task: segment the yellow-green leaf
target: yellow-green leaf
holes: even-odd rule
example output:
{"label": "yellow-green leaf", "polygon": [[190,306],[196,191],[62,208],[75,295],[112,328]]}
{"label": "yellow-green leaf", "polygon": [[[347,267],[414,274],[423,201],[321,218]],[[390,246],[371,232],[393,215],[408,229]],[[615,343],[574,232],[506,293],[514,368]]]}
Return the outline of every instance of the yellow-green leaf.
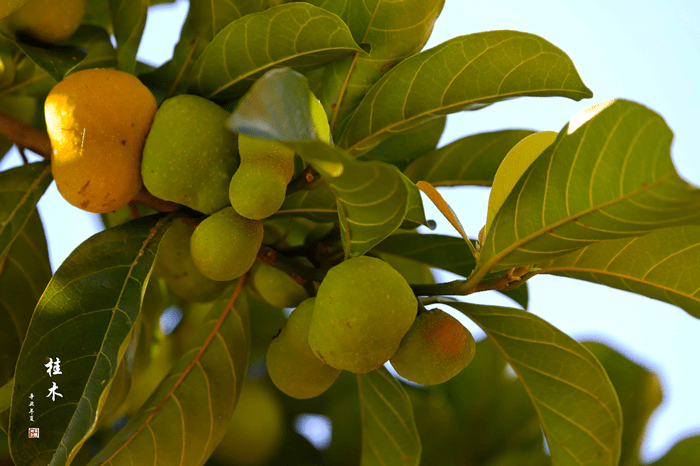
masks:
{"label": "yellow-green leaf", "polygon": [[622,430],[622,413],[616,393],[602,365],[585,347],[537,316],[515,309],[466,303],[445,302],[476,322],[495,343],[522,382],[536,409],[549,447],[553,465],[616,466],[619,460]]}
{"label": "yellow-green leaf", "polygon": [[117,43],[117,58],[120,70],[133,74],[136,70],[136,57],[146,23],[148,12],[149,0],[109,0],[114,33]]}
{"label": "yellow-green leaf", "polygon": [[357,374],[360,396],[362,427],[362,453],[360,466],[418,466],[421,458],[421,445],[414,418],[410,399],[405,391],[398,382],[385,368],[380,368],[366,374]]}

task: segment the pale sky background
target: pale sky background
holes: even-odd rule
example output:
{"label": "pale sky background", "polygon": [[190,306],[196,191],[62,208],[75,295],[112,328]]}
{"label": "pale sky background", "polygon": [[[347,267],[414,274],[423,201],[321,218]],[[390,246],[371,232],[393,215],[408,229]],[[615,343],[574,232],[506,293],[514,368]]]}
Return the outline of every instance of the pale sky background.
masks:
{"label": "pale sky background", "polygon": [[[510,29],[537,34],[564,50],[572,59],[583,80],[595,95],[592,99],[576,102],[561,98],[525,98],[497,104],[477,112],[465,112],[450,116],[440,146],[473,133],[511,128],[559,131],[574,113],[595,103],[618,97],[639,101],[661,114],[674,132],[673,158],[680,175],[700,187],[699,135],[700,121],[700,93],[697,88],[700,71],[700,2],[675,0],[656,1],[592,0],[577,2],[550,0],[470,2],[459,0],[447,0],[427,49],[456,36],[489,30]],[[606,343],[636,362],[659,374],[664,392],[664,402],[654,414],[646,434],[643,452],[645,463],[657,459],[681,438],[700,434],[700,362],[700,322],[676,307],[628,293],[589,283],[556,277],[538,276],[530,281],[530,311],[577,339],[595,339]],[[38,205],[48,237],[52,266],[55,270],[74,248],[102,228],[98,217],[67,205],[52,185]],[[187,1],[179,0],[174,4],[152,8],[139,55],[141,60],[157,65],[169,59],[187,11]],[[451,188],[442,191],[470,235],[474,238],[485,222],[488,188]],[[438,222],[437,233],[456,234],[428,200],[426,204],[427,215]],[[510,306],[509,301],[493,293],[481,293],[469,301]],[[3,170],[20,163],[18,156],[8,156],[0,165]],[[483,334],[470,323],[469,327],[477,337]]]}

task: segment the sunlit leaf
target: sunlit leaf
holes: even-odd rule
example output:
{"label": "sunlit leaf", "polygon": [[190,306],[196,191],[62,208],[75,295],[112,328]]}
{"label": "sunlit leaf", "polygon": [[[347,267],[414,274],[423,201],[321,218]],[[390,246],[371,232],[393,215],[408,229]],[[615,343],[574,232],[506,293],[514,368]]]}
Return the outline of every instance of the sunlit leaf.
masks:
{"label": "sunlit leaf", "polygon": [[577,115],[562,130],[553,144],[539,156],[517,183],[495,216],[491,227],[485,234],[479,263],[480,273],[539,263],[590,245],[598,241],[643,235],[657,229],[700,222],[700,190],[683,181],[675,171],[670,155],[672,132],[658,114],[639,104],[622,99],[599,104]]}
{"label": "sunlit leaf", "polygon": [[265,11],[248,15],[229,24],[214,38],[196,62],[190,76],[190,91],[210,99],[224,100],[239,97],[264,73],[274,67],[289,67],[300,70],[317,66],[359,49],[346,26],[340,18],[324,10],[305,3],[292,3],[271,8]]}
{"label": "sunlit leaf", "polygon": [[472,251],[473,249],[472,245],[463,227],[456,214],[442,196],[431,184],[424,181],[419,181],[416,185],[433,203],[443,215],[457,231],[471,249]]}
{"label": "sunlit leaf", "polygon": [[644,236],[599,242],[577,251],[537,265],[539,269],[535,274],[543,273],[564,276],[599,283],[676,305],[695,317],[700,319],[700,226],[688,225],[659,230]]}
{"label": "sunlit leaf", "polygon": [[326,109],[332,130],[355,109],[369,89],[375,83],[388,71],[404,59],[420,51],[430,37],[434,24],[444,5],[444,0],[402,0],[394,1],[368,0],[360,2],[345,0],[313,0],[308,2],[333,12],[341,17],[350,28],[356,42],[370,47],[370,55],[357,53],[330,63],[324,70],[322,91],[318,97]]}
{"label": "sunlit leaf", "polygon": [[117,42],[117,57],[120,70],[133,74],[136,70],[136,57],[145,26],[148,13],[149,0],[109,0],[115,37]]}
{"label": "sunlit leaf", "polygon": [[292,148],[319,172],[334,194],[336,199],[344,247],[347,255],[354,257],[362,255],[397,229],[403,223],[409,204],[410,190],[405,178],[394,166],[375,161],[358,161],[332,146],[318,140],[310,115],[308,84],[305,77],[290,69],[279,69],[270,71],[257,81],[248,93],[244,96],[229,120],[228,125],[232,130],[261,138],[280,141]]}
{"label": "sunlit leaf", "polygon": [[[404,174],[413,181],[417,182],[422,180],[430,183],[434,186],[459,186],[464,185],[491,186],[499,166],[512,147],[525,137],[534,132],[527,130],[504,130],[492,132],[482,133],[467,136],[426,154],[416,159],[404,170]],[[390,138],[372,150],[370,154],[394,138]]]}
{"label": "sunlit leaf", "polygon": [[421,455],[421,445],[417,430],[409,397],[401,386],[385,368],[382,367],[374,371],[357,375],[360,394],[360,401],[362,420],[362,447],[361,466],[390,466],[419,465]]}
{"label": "sunlit leaf", "polygon": [[612,349],[598,342],[582,342],[601,363],[607,372],[620,401],[623,415],[623,426],[620,463],[621,466],[630,466],[639,464],[643,435],[651,414],[662,403],[662,393],[660,381],[656,374],[649,371]]}
{"label": "sunlit leaf", "polygon": [[[17,364],[11,413],[10,446],[16,466],[50,462],[52,466],[66,465],[95,426],[98,413],[125,349],[124,344],[139,313],[144,288],[148,280],[160,240],[172,218],[159,216],[147,217],[98,233],[76,248],[55,273],[35,309]],[[30,426],[42,426],[45,433],[38,439],[28,439],[27,430]],[[61,374],[48,374],[46,364],[57,359],[61,361]],[[34,400],[34,422],[29,421],[29,402]],[[63,396],[50,398],[52,388]]]}
{"label": "sunlit leaf", "polygon": [[393,132],[411,127],[433,117],[465,110],[476,110],[493,103],[522,96],[560,96],[578,100],[592,96],[591,92],[582,82],[568,56],[555,46],[535,35],[513,31],[491,31],[454,38],[405,60],[390,71],[368,91],[337,144],[357,156],[374,147]]}
{"label": "sunlit leaf", "polygon": [[447,304],[462,312],[477,323],[496,344],[523,384],[537,410],[548,444],[553,465],[596,465],[615,466],[619,460],[622,429],[622,413],[618,399],[610,380],[602,366],[585,347],[540,318],[524,311],[509,308],[452,302]]}
{"label": "sunlit leaf", "polygon": [[191,2],[190,7],[190,13],[194,30],[197,36],[210,41],[225,27],[232,22],[246,15],[262,11],[273,5],[278,5],[290,0],[281,1],[269,0],[211,0],[204,2],[200,1]]}
{"label": "sunlit leaf", "polygon": [[6,254],[12,243],[22,230],[25,224],[33,213],[37,203],[53,179],[51,173],[50,164],[40,162],[14,168],[0,173],[0,259]]}
{"label": "sunlit leaf", "polygon": [[179,464],[195,466],[203,465],[221,440],[229,423],[239,396],[248,363],[248,355],[250,344],[250,332],[245,301],[241,294],[244,282],[240,280],[231,296],[216,302],[187,350],[140,410],[129,422],[88,465],[120,465],[133,464],[133,458],[138,458],[139,464]]}
{"label": "sunlit leaf", "polygon": [[35,307],[52,275],[44,230],[38,212],[33,210],[22,230],[20,231],[5,257],[0,260],[0,384],[4,384],[13,376],[17,359]]}

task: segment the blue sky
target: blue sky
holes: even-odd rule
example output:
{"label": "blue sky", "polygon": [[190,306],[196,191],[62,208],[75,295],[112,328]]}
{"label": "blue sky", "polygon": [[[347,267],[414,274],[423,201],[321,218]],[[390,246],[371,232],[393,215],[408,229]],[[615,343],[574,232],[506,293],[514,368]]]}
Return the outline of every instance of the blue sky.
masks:
{"label": "blue sky", "polygon": [[[487,30],[512,29],[540,35],[562,49],[572,58],[582,79],[594,93],[594,98],[578,102],[557,98],[526,98],[498,104],[476,112],[466,112],[450,116],[440,145],[470,134],[504,128],[523,128],[559,131],[574,113],[595,103],[614,98],[625,98],[640,102],[661,114],[674,132],[673,158],[679,173],[691,183],[700,186],[699,136],[700,120],[700,93],[698,89],[700,46],[700,2],[673,0],[658,1],[590,0],[584,3],[549,0],[473,2],[448,0],[426,49],[453,37]],[[677,308],[642,297],[596,285],[557,277],[539,276],[530,281],[531,300],[530,310],[577,339],[594,339],[605,342],[635,361],[659,374],[665,396],[661,407],[654,413],[642,451],[647,462],[656,459],[683,437],[700,434],[700,414],[698,360],[700,353],[700,322]],[[52,186],[39,205],[46,230],[54,269],[83,241],[101,228],[98,217],[69,206]],[[152,9],[139,56],[144,61],[158,65],[167,60],[178,37],[178,27],[186,15],[187,1],[178,0],[175,4]],[[484,188],[449,188],[442,192],[471,236],[475,236],[485,221],[488,190]],[[428,216],[438,221],[438,233],[456,234],[439,213],[426,202]],[[506,305],[511,303],[495,294],[484,293],[472,298],[473,302]],[[2,170],[20,162],[16,156],[0,163]]]}

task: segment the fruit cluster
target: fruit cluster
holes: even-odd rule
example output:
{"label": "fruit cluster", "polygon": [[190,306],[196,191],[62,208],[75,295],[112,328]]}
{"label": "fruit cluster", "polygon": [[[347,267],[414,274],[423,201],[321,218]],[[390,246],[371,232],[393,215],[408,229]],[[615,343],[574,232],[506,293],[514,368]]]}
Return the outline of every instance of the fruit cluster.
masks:
{"label": "fruit cluster", "polygon": [[[262,220],[276,213],[284,202],[288,184],[295,174],[295,152],[283,144],[229,131],[226,124],[230,114],[215,103],[199,96],[182,94],[165,100],[158,109],[152,93],[133,75],[116,70],[90,69],[67,76],[50,92],[45,105],[46,122],[53,149],[52,167],[59,192],[72,204],[89,212],[107,213],[125,206],[145,187],[154,197],[185,206],[208,216],[194,226],[176,221],[163,238],[154,274],[164,278],[175,293],[192,302],[206,302],[215,299],[229,282],[250,271],[250,288],[275,308],[296,308],[267,351],[267,366],[271,379],[280,390],[295,398],[309,398],[321,394],[335,381],[341,370],[365,374],[390,361],[399,374],[419,384],[440,384],[455,375],[473,359],[475,345],[473,337],[456,319],[439,310],[419,312],[418,301],[404,277],[385,261],[372,257],[358,257],[332,264],[318,288],[301,286],[282,270],[256,261],[265,233]],[[330,145],[330,129],[321,103],[310,94],[311,117],[319,139]]]}

